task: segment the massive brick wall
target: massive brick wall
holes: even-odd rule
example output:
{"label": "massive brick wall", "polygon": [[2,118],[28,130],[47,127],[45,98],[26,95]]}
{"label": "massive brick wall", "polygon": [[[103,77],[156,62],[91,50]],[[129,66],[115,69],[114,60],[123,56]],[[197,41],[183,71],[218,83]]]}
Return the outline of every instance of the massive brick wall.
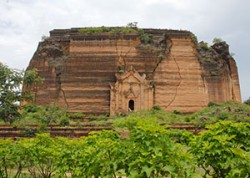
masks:
{"label": "massive brick wall", "polygon": [[154,77],[155,82],[156,80],[155,93],[155,104],[161,106],[167,110],[180,110],[184,112],[193,112],[198,110],[207,105],[208,101],[209,102],[207,90],[205,83],[202,77],[202,68],[198,59],[197,54],[196,48],[192,39],[190,38],[178,38],[170,38],[171,47],[169,53],[166,54],[166,58],[160,63],[155,72]]}
{"label": "massive brick wall", "polygon": [[[115,73],[127,71],[131,67],[141,75],[146,74],[146,79],[154,88],[153,101],[154,105],[158,105],[167,110],[180,110],[186,112],[193,112],[205,106],[210,102],[224,102],[232,99],[240,101],[240,92],[237,68],[235,62],[232,58],[225,60],[216,47],[213,51],[214,55],[209,55],[215,60],[207,62],[205,59],[209,52],[197,47],[197,43],[192,38],[192,33],[184,31],[149,29],[144,29],[145,33],[151,34],[153,36],[151,44],[144,44],[140,41],[140,37],[137,33],[123,34],[102,33],[89,35],[79,33],[79,29],[68,29],[66,30],[54,30],[50,32],[50,38],[44,41],[39,43],[38,48],[30,62],[28,69],[37,68],[41,76],[45,78],[44,84],[38,90],[34,102],[40,105],[46,105],[53,103],[66,108],[70,112],[83,112],[87,114],[104,114],[110,112],[110,84],[114,85],[116,81]],[[213,73],[214,67],[217,71],[216,75]]]}

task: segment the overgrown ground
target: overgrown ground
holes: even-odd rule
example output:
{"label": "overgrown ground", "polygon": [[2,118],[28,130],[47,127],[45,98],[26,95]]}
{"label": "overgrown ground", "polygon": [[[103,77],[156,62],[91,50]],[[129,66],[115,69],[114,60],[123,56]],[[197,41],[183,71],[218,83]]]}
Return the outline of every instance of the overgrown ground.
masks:
{"label": "overgrown ground", "polygon": [[64,126],[80,126],[78,127],[89,125],[97,126],[102,125],[112,125],[114,122],[126,120],[132,118],[140,118],[145,120],[155,118],[159,124],[163,125],[182,124],[192,124],[198,127],[205,127],[206,124],[212,124],[218,121],[223,120],[229,120],[237,122],[245,122],[250,123],[250,105],[238,102],[232,101],[221,103],[222,104],[211,103],[203,109],[192,114],[185,114],[180,111],[167,112],[157,106],[154,107],[150,110],[143,110],[136,112],[132,112],[122,115],[111,116],[107,115],[96,116],[92,115],[84,115],[83,113],[79,113],[69,114],[64,110],[54,106],[43,107],[39,107],[32,105],[24,106],[20,117],[12,124],[16,127],[23,127],[28,124],[35,124],[40,125],[43,127],[54,124]]}
{"label": "overgrown ground", "polygon": [[[167,112],[156,106],[152,110],[146,111],[132,112],[125,116],[117,116],[113,117],[103,116],[83,116],[83,114],[76,114],[70,115],[56,107],[48,107],[42,108],[34,106],[26,106],[21,114],[23,118],[21,118],[15,122],[15,126],[23,126],[32,122],[38,124],[61,124],[66,127],[79,124],[79,127],[85,124],[99,125],[106,124],[112,124],[115,129],[92,132],[87,136],[73,139],[58,137],[54,138],[46,133],[41,133],[32,138],[27,138],[15,140],[11,139],[0,139],[0,177],[42,177],[46,178],[55,177],[97,177],[118,178],[116,177],[145,178],[177,177],[184,178],[248,178],[250,175],[250,106],[233,101],[220,104],[210,103],[209,106],[195,113],[185,115],[179,111]],[[197,135],[184,130],[170,129],[167,125],[171,124],[194,124],[199,127],[206,127],[207,129],[202,131]],[[126,130],[128,133],[125,138],[118,133],[122,130]],[[68,117],[75,117],[74,121],[66,122]],[[89,121],[81,122],[77,122],[83,118]]]}
{"label": "overgrown ground", "polygon": [[219,104],[213,103],[209,103],[209,105],[203,109],[192,114],[185,114],[180,111],[167,112],[159,107],[154,107],[150,110],[143,110],[136,112],[131,112],[125,115],[118,115],[113,117],[101,116],[97,117],[93,117],[92,121],[86,123],[94,123],[98,124],[105,123],[111,123],[115,122],[119,120],[123,120],[133,118],[149,119],[156,118],[158,123],[163,125],[182,124],[193,124],[198,127],[205,127],[206,124],[212,124],[218,121],[223,120],[229,120],[237,122],[246,122],[250,123],[250,105],[240,103],[240,102],[231,101]]}
{"label": "overgrown ground", "polygon": [[196,135],[183,130],[173,130],[158,124],[155,119],[151,119],[129,118],[115,123],[117,128],[127,129],[130,134],[126,137],[122,137],[115,131],[109,131],[105,130],[97,132],[93,132],[86,137],[71,139],[59,137],[54,138],[49,136],[49,134],[38,134],[33,138],[29,138],[18,140],[6,140],[0,139],[0,176],[5,178],[10,177],[41,177],[46,178],[55,177],[89,177],[112,178],[122,177],[135,178],[162,178],[166,177],[181,178],[248,178],[250,175],[250,123],[226,121],[219,121],[212,125],[208,125],[207,129]]}

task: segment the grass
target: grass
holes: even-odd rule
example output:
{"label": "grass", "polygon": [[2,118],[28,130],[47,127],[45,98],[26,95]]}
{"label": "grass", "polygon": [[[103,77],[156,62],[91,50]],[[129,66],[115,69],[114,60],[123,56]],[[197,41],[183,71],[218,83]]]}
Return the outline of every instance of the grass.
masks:
{"label": "grass", "polygon": [[182,114],[181,112],[177,111],[171,112],[167,112],[162,109],[158,109],[154,110],[155,109],[147,110],[140,110],[142,111],[128,113],[128,115],[126,116],[116,116],[115,115],[114,120],[118,120],[134,118],[140,118],[145,119],[156,118],[158,123],[166,125],[177,124],[193,124],[198,127],[205,127],[206,124],[212,124],[220,120],[231,120],[237,122],[246,122],[250,123],[250,107],[249,105],[234,101],[230,101],[223,103],[219,104],[213,103],[209,103],[209,106],[206,107],[192,114]]}
{"label": "grass", "polygon": [[172,112],[167,112],[161,109],[159,110],[150,109],[152,110],[143,110],[136,112],[131,112],[127,115],[129,116],[115,116],[114,119],[115,120],[127,119],[134,118],[148,119],[155,118],[157,119],[158,123],[163,124],[173,124],[182,123],[186,123],[185,120],[185,115],[181,114],[176,114]]}
{"label": "grass", "polygon": [[99,27],[90,27],[79,29],[79,33],[87,35],[99,34],[104,33],[120,35],[121,34],[125,34],[134,33],[139,35],[141,41],[143,45],[149,44],[153,42],[153,37],[151,34],[145,33],[143,29],[140,29],[136,27],[138,26],[134,26],[126,25],[128,26],[116,27],[107,27],[103,26]]}
{"label": "grass", "polygon": [[[246,122],[250,123],[250,106],[246,104],[241,104],[243,103],[232,101],[219,104],[213,103],[209,103],[208,107],[203,108],[203,109],[192,114],[184,114],[179,111],[167,112],[160,108],[155,106],[152,110],[143,110],[135,112],[130,112],[125,115],[107,116],[109,115],[94,116],[92,117],[86,116],[90,120],[85,122],[81,122],[76,120],[75,121],[71,120],[69,125],[75,125],[79,127],[90,126],[88,125],[99,126],[110,125],[117,121],[120,121],[133,118],[150,119],[155,118],[159,124],[165,125],[178,124],[193,124],[198,127],[205,127],[206,124],[211,124],[216,122],[220,120],[232,120],[238,122]],[[24,127],[28,124],[40,124],[35,118],[31,119],[30,118],[26,119],[20,120],[14,124],[18,127]],[[0,123],[4,123],[1,120]]]}
{"label": "grass", "polygon": [[1,120],[0,118],[0,124],[5,124],[4,120]]}
{"label": "grass", "polygon": [[190,122],[198,126],[202,126],[202,127],[208,124],[214,123],[220,120],[230,120],[238,122],[246,122],[250,123],[250,106],[246,104],[241,104],[243,103],[232,101],[231,101],[219,104],[212,103],[207,107],[201,110],[185,117],[190,120]]}
{"label": "grass", "polygon": [[123,33],[138,33],[138,30],[134,28],[129,27],[125,26],[127,27],[108,27],[103,26],[99,27],[93,27],[83,28],[78,31],[83,34],[88,34],[105,33],[114,33],[118,34]]}
{"label": "grass", "polygon": [[231,101],[219,104],[213,103],[208,103],[210,105],[192,114],[184,114],[179,111],[168,112],[163,110],[159,107],[155,107],[155,109],[147,110],[142,110],[135,112],[131,112],[124,115],[119,115],[107,117],[108,116],[98,116],[87,122],[69,122],[73,125],[76,124],[80,127],[86,125],[94,125],[98,126],[103,125],[112,124],[116,122],[133,118],[150,119],[155,118],[159,124],[165,125],[180,124],[193,124],[198,127],[205,127],[206,124],[211,124],[216,122],[220,120],[232,120],[238,122],[246,122],[250,123],[250,106],[246,104],[241,104],[243,103]]}

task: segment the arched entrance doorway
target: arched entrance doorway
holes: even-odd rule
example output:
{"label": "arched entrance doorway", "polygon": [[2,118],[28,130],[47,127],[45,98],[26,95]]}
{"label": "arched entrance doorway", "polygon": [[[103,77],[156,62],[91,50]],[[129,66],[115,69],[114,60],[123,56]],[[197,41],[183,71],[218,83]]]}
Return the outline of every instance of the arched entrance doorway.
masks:
{"label": "arched entrance doorway", "polygon": [[129,111],[134,111],[134,103],[135,105],[134,100],[129,100],[128,107],[129,107]]}
{"label": "arched entrance doorway", "polygon": [[154,90],[153,86],[146,80],[146,75],[140,75],[137,71],[132,68],[129,69],[122,73],[116,73],[116,83],[114,84],[110,84],[110,114],[112,115],[124,113],[131,111],[137,111],[147,109],[151,109],[153,105],[154,98],[153,94]]}

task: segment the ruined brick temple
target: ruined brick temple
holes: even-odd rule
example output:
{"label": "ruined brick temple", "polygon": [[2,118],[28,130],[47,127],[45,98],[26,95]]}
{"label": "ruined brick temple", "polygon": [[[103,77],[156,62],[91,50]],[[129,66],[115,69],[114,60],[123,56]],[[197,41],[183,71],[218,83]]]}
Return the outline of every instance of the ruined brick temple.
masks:
{"label": "ruined brick temple", "polygon": [[237,68],[235,61],[230,55],[228,45],[224,42],[219,42],[210,47],[197,42],[191,32],[186,31],[159,29],[144,29],[144,37],[148,37],[147,42],[143,41],[142,36],[138,33],[133,32],[129,33],[112,33],[108,32],[94,33],[80,33],[79,28],[68,29],[52,30],[49,38],[40,43],[29,64],[28,69],[37,68],[40,76],[45,79],[43,84],[36,89],[34,102],[39,105],[47,105],[54,103],[62,107],[66,107],[69,112],[82,112],[86,114],[117,114],[127,112],[131,110],[151,109],[155,105],[159,106],[168,111],[179,110],[185,112],[193,112],[198,110],[205,106],[210,102],[223,102],[231,100],[241,101],[240,90]]}

